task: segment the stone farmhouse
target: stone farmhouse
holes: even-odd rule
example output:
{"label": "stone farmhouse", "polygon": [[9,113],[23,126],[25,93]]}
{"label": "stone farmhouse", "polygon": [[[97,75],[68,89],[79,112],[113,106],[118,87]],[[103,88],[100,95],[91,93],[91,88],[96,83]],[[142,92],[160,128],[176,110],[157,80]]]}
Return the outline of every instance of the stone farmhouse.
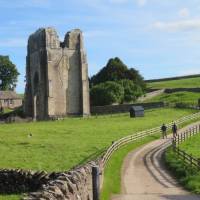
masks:
{"label": "stone farmhouse", "polygon": [[89,89],[88,72],[88,67],[86,53],[84,49],[82,32],[78,29],[73,30],[67,33],[66,34],[63,42],[60,41],[56,31],[54,28],[41,28],[29,37],[28,44],[28,49],[26,71],[25,103],[24,108],[26,116],[32,117],[39,120],[52,118],[62,116],[80,115],[82,116],[90,114]]}
{"label": "stone farmhouse", "polygon": [[0,108],[8,108],[12,109],[22,106],[22,98],[13,91],[0,91]]}

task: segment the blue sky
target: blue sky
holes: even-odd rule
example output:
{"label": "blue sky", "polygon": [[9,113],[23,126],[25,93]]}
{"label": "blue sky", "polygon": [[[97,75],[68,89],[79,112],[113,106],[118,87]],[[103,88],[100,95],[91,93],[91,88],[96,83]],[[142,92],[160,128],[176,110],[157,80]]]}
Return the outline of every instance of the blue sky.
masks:
{"label": "blue sky", "polygon": [[200,73],[200,0],[14,0],[10,1],[6,0],[0,0],[0,19],[1,23],[0,30],[0,55],[9,55],[11,59],[16,65],[20,73],[17,92],[24,92],[24,85],[26,49],[28,36],[40,27],[45,27],[52,26],[56,28],[62,41],[66,32],[75,28],[79,28],[84,32],[85,46],[87,51],[89,67],[89,74],[92,75],[105,65],[109,58],[118,56],[130,67],[135,67],[147,79],[189,74]]}

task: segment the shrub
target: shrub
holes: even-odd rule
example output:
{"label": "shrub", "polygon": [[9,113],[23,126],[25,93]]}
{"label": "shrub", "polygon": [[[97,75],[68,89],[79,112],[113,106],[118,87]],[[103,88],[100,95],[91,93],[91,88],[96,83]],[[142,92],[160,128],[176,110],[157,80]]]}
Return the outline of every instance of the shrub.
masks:
{"label": "shrub", "polygon": [[109,105],[115,103],[121,103],[123,99],[124,95],[124,88],[119,84],[115,82],[109,81],[108,82],[102,83],[92,87],[92,88],[90,91],[90,96],[92,105],[98,106]]}
{"label": "shrub", "polygon": [[119,82],[122,86],[124,89],[124,95],[123,102],[132,102],[136,100],[136,99],[142,95],[143,95],[143,92],[140,86],[135,84],[134,83],[133,81],[126,79],[120,81]]}

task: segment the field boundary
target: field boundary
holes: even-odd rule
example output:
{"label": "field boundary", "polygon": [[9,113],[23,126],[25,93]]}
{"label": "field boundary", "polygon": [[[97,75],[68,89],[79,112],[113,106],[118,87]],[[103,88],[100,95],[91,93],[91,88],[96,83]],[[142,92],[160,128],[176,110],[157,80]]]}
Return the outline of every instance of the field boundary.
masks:
{"label": "field boundary", "polygon": [[[139,132],[122,138],[117,141],[113,142],[111,146],[107,149],[106,153],[105,153],[100,161],[100,167],[103,171],[107,163],[111,157],[113,153],[121,147],[127,144],[132,142],[143,138],[149,136],[153,135],[160,132],[161,130],[160,126],[148,130]],[[200,112],[197,113],[183,117],[175,121],[174,122],[178,125],[180,125],[188,121],[199,118],[200,116]],[[166,124],[167,128],[171,128],[173,122],[169,122],[171,123]]]}
{"label": "field boundary", "polygon": [[146,83],[157,82],[167,81],[174,80],[187,79],[192,78],[196,78],[200,77],[200,74],[196,74],[194,75],[180,76],[175,77],[163,78],[159,79],[155,79],[145,80]]}
{"label": "field boundary", "polygon": [[179,145],[187,140],[192,137],[198,134],[200,134],[200,123],[197,125],[195,125],[192,127],[183,132],[180,133],[173,137],[172,142],[173,151],[174,151],[179,158],[183,160],[185,164],[189,164],[191,168],[192,167],[195,167],[196,169],[200,170],[200,158],[196,158],[189,154],[187,152],[180,149]]}

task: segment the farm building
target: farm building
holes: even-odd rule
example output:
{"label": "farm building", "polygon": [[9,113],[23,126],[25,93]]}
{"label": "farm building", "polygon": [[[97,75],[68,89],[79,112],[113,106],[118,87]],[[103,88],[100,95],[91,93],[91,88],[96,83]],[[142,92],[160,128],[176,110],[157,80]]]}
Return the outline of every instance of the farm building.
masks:
{"label": "farm building", "polygon": [[16,108],[22,106],[22,98],[13,91],[0,91],[0,108],[9,108],[11,109]]}
{"label": "farm building", "polygon": [[132,106],[130,109],[130,116],[131,118],[138,117],[144,117],[144,108],[141,106]]}

